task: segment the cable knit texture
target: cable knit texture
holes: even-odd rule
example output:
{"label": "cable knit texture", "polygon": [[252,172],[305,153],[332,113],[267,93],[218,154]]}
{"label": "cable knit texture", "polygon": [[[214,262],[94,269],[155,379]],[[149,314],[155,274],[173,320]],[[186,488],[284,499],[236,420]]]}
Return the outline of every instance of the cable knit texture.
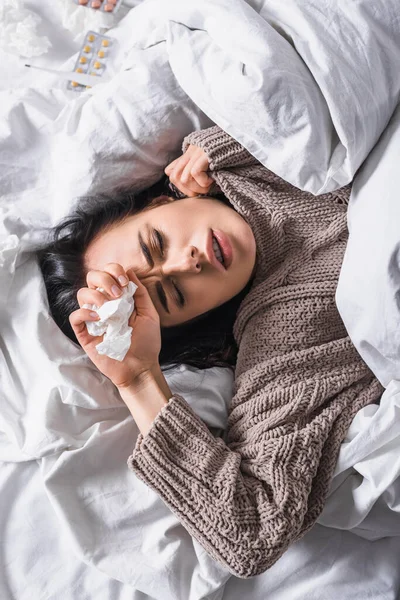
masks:
{"label": "cable knit texture", "polygon": [[239,347],[234,390],[225,438],[215,438],[182,397],[176,394],[158,415],[146,436],[139,435],[133,454],[128,460],[129,467],[160,496],[207,552],[236,576],[245,578],[259,574],[272,566],[288,547],[310,529],[322,511],[342,441],[353,417],[360,408],[379,399],[382,389],[351,343],[335,306],[335,292],[347,239],[346,213],[350,187],[317,197],[293,187],[258,163],[246,150],[218,127],[190,134],[184,141],[184,151],[189,144],[200,146],[208,156],[213,178],[233,206],[251,226],[257,242],[257,270],[252,288],[240,307],[234,327],[234,334]]}

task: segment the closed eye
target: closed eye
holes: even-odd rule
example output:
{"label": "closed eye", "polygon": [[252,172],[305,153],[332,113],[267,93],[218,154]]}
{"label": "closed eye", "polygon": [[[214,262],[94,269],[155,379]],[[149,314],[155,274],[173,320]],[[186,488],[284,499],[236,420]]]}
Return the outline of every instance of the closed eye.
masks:
{"label": "closed eye", "polygon": [[[167,245],[163,235],[159,230],[153,229],[154,237],[157,241],[157,248],[161,256],[164,257],[165,251]],[[175,282],[171,280],[172,287],[173,287],[175,292],[175,296],[174,301],[178,304],[179,308],[183,308],[186,304],[184,295],[180,289]]]}
{"label": "closed eye", "polygon": [[182,308],[185,306],[186,302],[185,303],[185,298],[181,291],[180,290],[173,281],[172,284],[176,292],[178,299],[178,305]]}
{"label": "closed eye", "polygon": [[[164,257],[166,244],[163,236],[158,230],[153,229],[151,242],[154,247],[154,241],[156,241],[156,249],[162,257]],[[148,245],[144,241],[139,231],[138,238],[139,236],[139,245],[150,268],[154,268],[154,260]],[[168,314],[170,314],[167,298],[164,287],[162,286],[161,282],[158,282],[155,287],[160,303]],[[170,280],[174,290],[173,299],[174,303],[180,308],[184,307],[186,303],[185,298],[182,292],[176,284],[176,283]]]}
{"label": "closed eye", "polygon": [[152,257],[151,253],[148,247],[145,243],[142,237],[140,232],[138,233],[139,243],[140,247],[148,264],[150,268],[154,268],[154,261]]}
{"label": "closed eye", "polygon": [[165,246],[164,240],[162,235],[158,230],[154,229],[154,232],[157,239],[159,249],[162,257],[164,256],[164,252]]}

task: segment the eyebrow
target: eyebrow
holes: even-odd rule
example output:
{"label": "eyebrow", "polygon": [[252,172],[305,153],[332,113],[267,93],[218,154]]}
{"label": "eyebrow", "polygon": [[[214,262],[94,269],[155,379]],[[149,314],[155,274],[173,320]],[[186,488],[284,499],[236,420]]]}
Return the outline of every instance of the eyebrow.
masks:
{"label": "eyebrow", "polygon": [[[161,282],[156,282],[155,286],[159,300],[162,306],[167,313],[170,314],[170,310],[169,310],[167,298],[163,287]],[[142,237],[140,231],[138,235],[139,238],[140,246],[143,254],[150,268],[154,268],[154,262],[150,253],[145,252],[143,246],[145,245]]]}

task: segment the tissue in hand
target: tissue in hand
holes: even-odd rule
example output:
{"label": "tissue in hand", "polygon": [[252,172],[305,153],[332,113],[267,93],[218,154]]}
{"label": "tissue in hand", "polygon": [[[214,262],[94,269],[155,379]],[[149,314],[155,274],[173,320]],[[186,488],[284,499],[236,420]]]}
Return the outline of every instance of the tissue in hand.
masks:
{"label": "tissue in hand", "polygon": [[[86,322],[88,333],[93,336],[99,336],[104,334],[103,341],[96,346],[97,352],[118,361],[123,361],[130,347],[131,341],[132,328],[128,324],[129,319],[134,309],[134,301],[133,296],[137,289],[137,287],[133,282],[129,282],[128,286],[124,288],[122,296],[114,300],[105,302],[101,307],[94,305],[85,304],[82,308],[87,308],[98,313],[100,320],[95,322]],[[103,292],[102,287],[97,290]]]}

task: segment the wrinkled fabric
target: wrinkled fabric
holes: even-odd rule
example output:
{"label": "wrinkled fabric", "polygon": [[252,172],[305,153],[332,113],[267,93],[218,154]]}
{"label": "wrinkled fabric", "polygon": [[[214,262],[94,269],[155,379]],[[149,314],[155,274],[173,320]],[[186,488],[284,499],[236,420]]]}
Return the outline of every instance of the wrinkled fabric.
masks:
{"label": "wrinkled fabric", "polygon": [[399,164],[400,156],[400,106],[396,111],[379,143],[364,164],[354,183],[348,213],[349,239],[342,268],[337,291],[337,304],[343,320],[360,354],[383,385],[387,386],[391,380],[400,381],[400,236],[399,232],[400,214],[399,194],[400,180]]}
{"label": "wrinkled fabric", "polygon": [[144,47],[155,44],[165,44],[171,67],[182,88],[211,119],[245,147],[266,167],[298,188],[317,194],[330,192],[349,183],[385,128],[399,100],[400,82],[398,75],[398,60],[400,29],[397,0],[360,0],[356,3],[349,0],[289,0],[285,2],[266,0],[173,0],[151,0],[139,6],[137,12],[128,14],[121,25],[130,30],[137,46]]}

